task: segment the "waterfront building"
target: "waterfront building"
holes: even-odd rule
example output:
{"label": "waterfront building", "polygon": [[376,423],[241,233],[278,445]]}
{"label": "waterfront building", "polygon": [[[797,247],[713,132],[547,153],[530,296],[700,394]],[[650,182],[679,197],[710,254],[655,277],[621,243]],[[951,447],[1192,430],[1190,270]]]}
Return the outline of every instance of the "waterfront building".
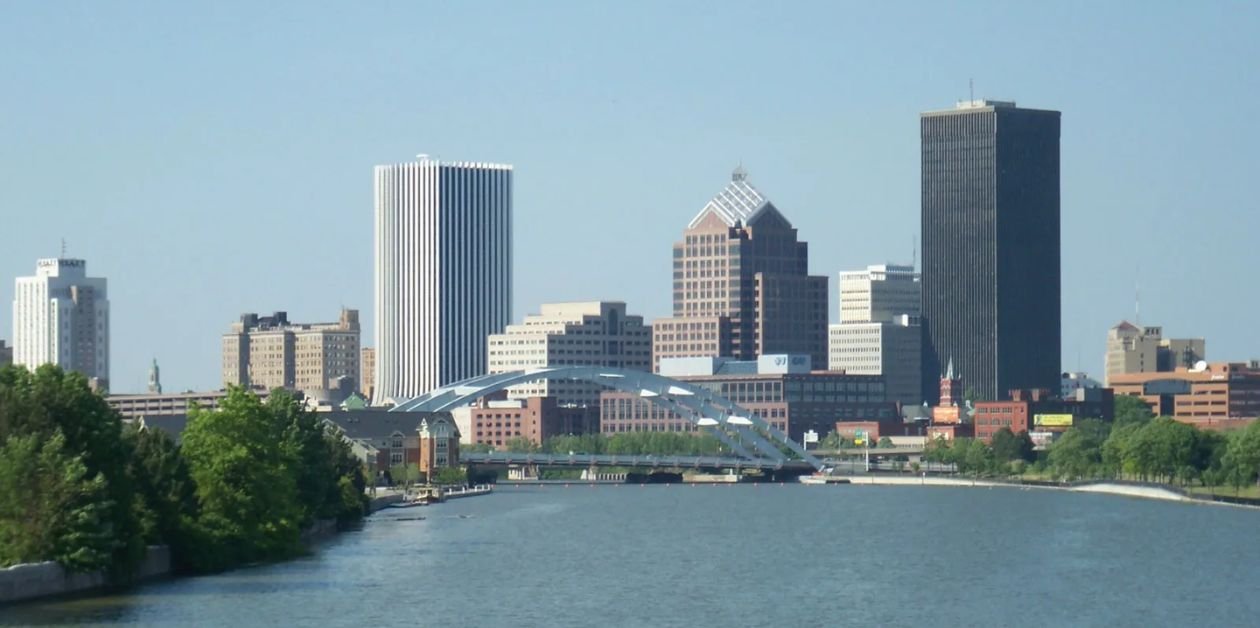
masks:
{"label": "waterfront building", "polygon": [[1105,361],[1105,383],[1109,386],[1114,375],[1159,372],[1171,372],[1179,368],[1191,368],[1206,358],[1205,342],[1204,338],[1190,339],[1164,339],[1160,326],[1149,326],[1139,327],[1127,321],[1122,321],[1108,331]]}
{"label": "waterfront building", "polygon": [[487,373],[487,337],[502,331],[511,321],[512,279],[512,167],[508,165],[466,162],[444,162],[422,155],[414,162],[375,167],[375,242],[374,246],[376,362],[373,402],[378,403],[414,398],[440,386]]}
{"label": "waterfront building", "polygon": [[1015,433],[1028,432],[1037,440],[1047,441],[1055,434],[1064,432],[1083,419],[1096,419],[1107,422],[1112,421],[1114,416],[1114,397],[1110,388],[1080,389],[1072,399],[1061,399],[1048,390],[1040,389],[1009,391],[1009,399],[1000,401],[978,401],[974,403],[974,436],[988,444],[996,432],[1004,427]]}
{"label": "waterfront building", "polygon": [[1180,367],[1168,372],[1124,373],[1110,376],[1110,385],[1117,395],[1133,396],[1142,399],[1156,415],[1169,417],[1210,429],[1226,429],[1260,417],[1260,364],[1254,361],[1249,363],[1199,363],[1193,368]]}
{"label": "waterfront building", "polygon": [[[603,366],[648,371],[652,368],[652,327],[644,325],[642,316],[629,315],[623,302],[594,301],[542,304],[539,314],[526,316],[522,323],[510,325],[500,334],[492,334],[488,339],[488,372],[492,374],[556,366],[581,365]],[[570,380],[543,380],[514,386],[508,389],[509,398],[551,397],[559,405],[597,407],[601,385]]]}
{"label": "waterfront building", "polygon": [[436,414],[430,418],[422,419],[419,427],[417,440],[419,452],[418,470],[428,478],[432,480],[432,474],[443,469],[458,467],[459,461],[460,434],[450,414]]}
{"label": "waterfront building", "polygon": [[[431,465],[438,460],[438,441],[433,438],[440,432],[444,433],[446,464],[452,466],[458,464],[459,446],[458,431],[450,414],[446,412],[391,412],[379,409],[337,411],[320,413],[319,416],[330,429],[343,437],[350,446],[353,454],[361,459],[371,476],[405,465],[418,469],[427,461]],[[426,427],[428,431],[428,440],[422,444]],[[449,439],[454,433],[454,443]]]}
{"label": "waterfront building", "polygon": [[869,266],[866,270],[840,273],[839,324],[829,325],[829,368],[856,374],[882,375],[885,381],[888,400],[916,406],[922,399],[920,378],[921,334],[919,316],[921,296],[919,276],[912,266],[889,265]]}
{"label": "waterfront building", "polygon": [[652,321],[654,363],[674,357],[722,357],[751,361],[763,355],[792,353],[808,355],[814,364],[827,364],[827,279],[808,274],[808,244],[797,239],[797,232],[784,215],[747,180],[747,174],[741,167],[733,173],[731,182],[694,217],[673,249],[673,316]]}
{"label": "waterfront building", "polygon": [[327,323],[294,323],[289,321],[286,312],[276,312],[269,317],[247,312],[222,338],[222,379],[225,387],[231,385],[265,389],[281,388],[305,392],[313,396],[325,396],[331,391],[342,391],[359,383],[360,337],[359,314],[357,310],[343,308],[337,322]]}
{"label": "waterfront building", "polygon": [[470,405],[452,410],[452,415],[461,434],[461,442],[465,444],[483,444],[502,448],[512,438],[521,438],[537,445],[554,436],[574,434],[599,433],[598,403],[588,406],[563,405],[551,397],[529,397],[521,399],[482,399]]}
{"label": "waterfront building", "polygon": [[1020,388],[1057,388],[1061,371],[1060,176],[1060,112],[1020,108],[1009,102],[979,100],[960,102],[955,109],[921,114],[921,177],[923,393],[927,401],[935,401],[938,375],[951,357],[981,399],[995,399],[1004,391]]}
{"label": "waterfront building", "polygon": [[56,364],[64,370],[81,373],[98,388],[108,389],[110,350],[110,325],[107,279],[87,277],[85,259],[49,258],[37,260],[35,276],[17,278],[13,306],[13,363],[33,370],[44,364]]}
{"label": "waterfront building", "polygon": [[373,397],[374,390],[375,364],[375,350],[371,347],[362,347],[360,355],[360,378],[358,392],[362,394],[369,402]]}
{"label": "waterfront building", "polygon": [[[887,422],[899,420],[896,404],[886,401],[884,383],[880,376],[850,374],[831,371],[813,371],[809,355],[764,355],[755,360],[743,361],[720,357],[676,358],[662,360],[659,368],[661,374],[711,391],[758,415],[799,442],[806,431],[812,430],[822,435],[829,433],[836,422],[869,420]],[[600,395],[600,430],[606,434],[625,432],[693,432],[697,429],[691,422],[634,393],[607,390]]]}

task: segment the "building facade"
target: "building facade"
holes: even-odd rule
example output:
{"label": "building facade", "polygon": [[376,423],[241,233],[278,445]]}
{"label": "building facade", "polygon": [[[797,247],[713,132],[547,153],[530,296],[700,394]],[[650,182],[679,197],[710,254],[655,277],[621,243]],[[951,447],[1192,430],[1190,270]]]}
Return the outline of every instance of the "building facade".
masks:
{"label": "building facade", "polygon": [[85,261],[81,259],[52,258],[37,260],[35,276],[16,278],[13,308],[13,363],[33,370],[44,364],[55,364],[65,370],[81,373],[97,386],[108,389],[110,350],[110,324],[107,279],[87,277]]}
{"label": "building facade", "polygon": [[730,183],[695,216],[673,248],[673,315],[653,322],[653,361],[677,357],[725,357],[751,361],[764,354],[807,354],[815,364],[827,364],[827,279],[808,274],[808,244],[798,240],[796,230],[777,208],[747,181],[747,173],[737,168]]}
{"label": "building facade", "polygon": [[359,392],[368,400],[373,399],[375,370],[375,350],[371,347],[362,347],[360,354],[360,372]]}
{"label": "building facade", "polygon": [[840,273],[839,324],[829,326],[829,369],[858,374],[882,375],[885,381],[888,400],[916,406],[921,400],[921,332],[919,318],[921,296],[919,276],[911,266],[879,265],[861,271]]}
{"label": "building facade", "polygon": [[[503,333],[488,337],[488,372],[493,374],[552,366],[584,365],[605,366],[650,371],[652,367],[652,327],[644,325],[642,316],[627,315],[625,303],[598,301],[542,304],[539,314],[526,316],[522,323],[507,326]],[[511,387],[508,391],[509,398],[552,397],[561,405],[582,406],[597,406],[601,387],[596,384],[566,380],[544,380]]]}
{"label": "building facade", "polygon": [[[207,392],[164,393],[107,395],[106,402],[125,419],[137,419],[145,417],[184,416],[194,407],[210,410],[216,409],[228,393],[224,391],[211,391]],[[261,389],[252,391],[264,401],[269,397],[270,391]]]}
{"label": "building facade", "polygon": [[470,405],[451,411],[461,435],[461,442],[465,444],[483,444],[501,448],[514,438],[525,439],[536,445],[543,443],[546,439],[560,435],[576,435],[599,432],[599,415],[597,406],[578,407],[561,405],[554,397],[531,397],[523,399],[482,399]]}
{"label": "building facade", "polygon": [[[882,377],[811,370],[808,355],[765,355],[753,361],[739,361],[726,358],[684,358],[663,360],[660,369],[662,374],[711,391],[756,414],[799,442],[806,431],[812,430],[821,435],[829,434],[837,421],[873,421],[884,422],[899,420],[896,404],[886,401]],[[625,432],[695,432],[698,428],[688,420],[636,394],[617,391],[604,391],[600,399],[600,430],[606,434]]]}
{"label": "building facade", "polygon": [[1205,339],[1164,339],[1160,326],[1149,326],[1139,327],[1127,321],[1122,321],[1108,331],[1105,361],[1105,382],[1109,386],[1113,376],[1124,374],[1163,372],[1172,372],[1179,368],[1191,369],[1206,358]]}
{"label": "building facade", "polygon": [[991,442],[993,435],[1004,427],[1017,434],[1021,432],[1038,433],[1062,433],[1083,419],[1096,419],[1107,422],[1112,421],[1114,416],[1114,396],[1110,389],[1081,389],[1073,399],[1060,399],[1048,390],[1009,390],[1009,400],[976,402],[974,410],[974,437],[987,443]]}
{"label": "building facade", "polygon": [[12,347],[7,345],[4,340],[0,340],[0,368],[13,363],[13,351]]}
{"label": "building facade", "polygon": [[379,166],[375,170],[375,300],[376,366],[374,402],[409,399],[446,384],[487,373],[486,337],[500,332],[510,323],[512,292],[512,166],[499,164],[439,161],[422,155],[416,162]]}
{"label": "building facade", "polygon": [[984,100],[959,103],[956,109],[921,114],[921,180],[923,392],[929,402],[936,393],[937,377],[949,359],[982,399],[997,399],[999,394],[1017,388],[1056,389],[1061,371],[1060,181],[1060,112],[1019,108],[1013,103]]}
{"label": "building facade", "polygon": [[359,384],[360,336],[359,314],[357,310],[343,309],[337,322],[301,324],[289,322],[286,312],[277,312],[270,316],[247,313],[222,337],[222,378],[225,387],[232,385],[264,389],[283,388],[317,394],[323,391],[332,391]]}
{"label": "building facade", "polygon": [[1109,384],[1117,396],[1124,395],[1142,398],[1155,414],[1208,428],[1228,420],[1254,419],[1260,416],[1260,363],[1221,363],[1200,364],[1190,369],[1182,367],[1170,372],[1158,372],[1114,374]]}

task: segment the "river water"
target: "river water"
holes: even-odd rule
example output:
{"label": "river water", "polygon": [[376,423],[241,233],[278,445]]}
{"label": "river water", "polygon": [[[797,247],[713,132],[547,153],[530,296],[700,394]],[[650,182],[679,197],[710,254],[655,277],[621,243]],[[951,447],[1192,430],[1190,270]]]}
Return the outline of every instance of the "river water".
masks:
{"label": "river water", "polygon": [[163,581],[123,595],[0,608],[0,624],[55,626],[783,626],[1260,626],[1260,511],[1042,490],[965,488],[772,485],[570,486],[499,487],[495,494],[428,507],[378,512],[360,530],[339,535],[305,559],[211,576]]}

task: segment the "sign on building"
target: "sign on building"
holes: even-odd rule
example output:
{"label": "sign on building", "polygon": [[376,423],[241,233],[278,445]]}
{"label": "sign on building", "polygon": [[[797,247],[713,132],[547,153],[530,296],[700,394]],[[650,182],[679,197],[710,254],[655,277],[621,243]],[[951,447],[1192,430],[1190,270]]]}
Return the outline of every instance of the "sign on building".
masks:
{"label": "sign on building", "polygon": [[1072,427],[1074,416],[1070,414],[1036,414],[1034,417],[1034,425],[1046,427]]}

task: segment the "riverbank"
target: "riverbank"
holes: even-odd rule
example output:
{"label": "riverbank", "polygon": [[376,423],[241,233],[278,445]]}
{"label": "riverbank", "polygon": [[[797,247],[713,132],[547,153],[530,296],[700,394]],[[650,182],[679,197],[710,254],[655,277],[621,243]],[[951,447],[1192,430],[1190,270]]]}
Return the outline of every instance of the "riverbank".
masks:
{"label": "riverbank", "polygon": [[1258,509],[1260,505],[1223,501],[1186,492],[1176,487],[1112,481],[1099,481],[1071,484],[1023,483],[1000,480],[934,476],[914,476],[870,474],[871,475],[834,476],[833,483],[860,485],[901,486],[946,486],[950,487],[1015,488],[1023,490],[1053,490],[1114,495],[1134,498]]}
{"label": "riverbank", "polygon": [[[57,562],[48,562],[21,564],[0,569],[0,605],[57,596],[91,593],[106,590],[109,586],[108,575],[103,571],[84,573],[69,572]],[[168,546],[149,546],[135,576],[137,583],[168,577],[172,574],[171,552]]]}

